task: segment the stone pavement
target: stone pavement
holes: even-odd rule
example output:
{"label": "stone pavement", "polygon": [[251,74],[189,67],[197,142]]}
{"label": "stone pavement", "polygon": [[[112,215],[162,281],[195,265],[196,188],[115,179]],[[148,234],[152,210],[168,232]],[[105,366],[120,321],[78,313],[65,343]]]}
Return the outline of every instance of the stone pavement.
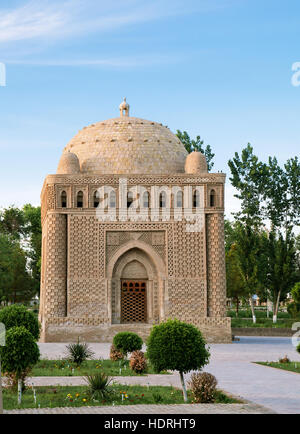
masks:
{"label": "stone pavement", "polygon": [[269,414],[273,412],[259,405],[244,403],[246,404],[194,404],[166,405],[137,405],[115,406],[89,407],[67,408],[53,408],[20,410],[6,411],[3,413],[8,414],[129,414],[153,414],[157,415],[162,414],[232,414]]}
{"label": "stone pavement", "polygon": [[[218,381],[218,387],[236,396],[279,413],[293,413],[300,414],[300,374],[294,373],[251,363],[257,361],[276,361],[285,354],[292,360],[298,360],[299,356],[292,344],[290,338],[280,337],[241,337],[239,342],[235,342],[231,344],[211,344],[211,362],[204,370],[215,375]],[[125,384],[160,385],[171,385],[180,387],[179,377],[177,373],[170,375],[152,375],[141,377],[115,377],[116,381]],[[79,385],[84,384],[84,379],[77,377],[36,377],[32,380],[35,385]],[[64,357],[65,344],[40,344],[41,353],[43,358],[60,358]],[[108,358],[110,344],[90,344],[97,358]],[[208,411],[217,410],[215,406],[210,406]],[[232,411],[231,406],[226,405],[228,412]],[[233,404],[234,407],[238,413],[238,404]],[[104,407],[107,413],[108,407]],[[252,407],[244,407],[248,410]]]}

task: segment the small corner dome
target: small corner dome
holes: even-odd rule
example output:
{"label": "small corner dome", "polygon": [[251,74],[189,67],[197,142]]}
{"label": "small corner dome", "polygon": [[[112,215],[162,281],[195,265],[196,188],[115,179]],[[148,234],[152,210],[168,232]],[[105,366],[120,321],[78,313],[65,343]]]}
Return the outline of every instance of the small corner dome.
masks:
{"label": "small corner dome", "polygon": [[60,160],[57,170],[57,174],[76,174],[80,173],[80,165],[78,157],[77,158],[76,154],[69,152],[64,152]]}
{"label": "small corner dome", "polygon": [[207,173],[208,171],[207,162],[205,157],[203,153],[196,151],[191,152],[186,158],[185,165],[185,173],[190,174],[194,174]]}

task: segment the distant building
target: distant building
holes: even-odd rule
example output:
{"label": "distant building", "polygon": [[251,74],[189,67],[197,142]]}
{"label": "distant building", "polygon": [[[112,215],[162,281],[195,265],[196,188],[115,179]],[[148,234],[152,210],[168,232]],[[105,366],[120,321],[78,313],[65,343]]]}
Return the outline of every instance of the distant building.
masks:
{"label": "distant building", "polygon": [[[205,156],[198,152],[188,154],[180,141],[165,125],[129,116],[129,105],[124,101],[120,107],[120,117],[96,123],[82,129],[64,149],[56,174],[47,176],[41,193],[42,207],[42,258],[40,315],[43,342],[74,341],[78,336],[89,342],[108,342],[121,330],[135,331],[145,338],[153,325],[171,317],[191,323],[198,327],[210,342],[231,342],[230,318],[226,318],[226,302],[224,240],[224,190],[225,174],[208,173]],[[198,229],[189,229],[188,219],[182,217],[183,213],[192,217],[199,214]]]}

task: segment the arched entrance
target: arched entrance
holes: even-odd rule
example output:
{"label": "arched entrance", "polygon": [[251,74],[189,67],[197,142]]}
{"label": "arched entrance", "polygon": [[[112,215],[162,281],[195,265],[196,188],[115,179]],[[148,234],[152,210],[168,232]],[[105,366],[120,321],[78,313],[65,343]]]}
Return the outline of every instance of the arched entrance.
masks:
{"label": "arched entrance", "polygon": [[147,246],[144,251],[142,243],[137,242],[138,246],[134,246],[128,243],[127,250],[125,245],[116,253],[109,263],[107,268],[108,286],[111,309],[111,320],[112,324],[120,324],[151,323],[159,321],[163,316],[164,307],[162,306],[164,286],[164,279],[161,278],[164,266],[162,261],[158,263],[156,251],[152,253],[152,249]]}

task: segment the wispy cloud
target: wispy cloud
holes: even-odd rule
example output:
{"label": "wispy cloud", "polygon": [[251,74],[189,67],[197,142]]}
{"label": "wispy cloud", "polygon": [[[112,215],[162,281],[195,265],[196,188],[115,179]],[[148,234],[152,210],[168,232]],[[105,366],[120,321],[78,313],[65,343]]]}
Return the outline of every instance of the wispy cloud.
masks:
{"label": "wispy cloud", "polygon": [[196,12],[204,12],[222,7],[230,0],[185,0],[152,0],[151,2],[143,0],[115,0],[109,4],[106,0],[51,0],[32,0],[12,10],[0,10],[0,43],[41,38],[59,38],[63,36],[109,30],[136,23],[160,19],[164,17]]}
{"label": "wispy cloud", "polygon": [[37,3],[36,1],[31,1],[23,6],[12,10],[0,12],[0,42],[8,42],[32,39],[53,34],[67,24],[68,18],[64,5],[62,8],[56,8],[48,4]]}
{"label": "wispy cloud", "polygon": [[166,55],[152,54],[146,56],[122,57],[95,59],[79,59],[75,60],[69,59],[59,60],[55,59],[43,60],[17,60],[7,61],[6,64],[17,65],[35,66],[42,67],[82,67],[86,66],[118,68],[146,67],[148,66],[169,64],[171,63],[175,64],[182,61],[188,57],[188,56],[184,54],[180,55],[167,53]]}
{"label": "wispy cloud", "polygon": [[76,38],[86,37],[92,34],[121,30],[127,26],[131,26],[146,22],[163,19],[167,17],[219,9],[232,0],[181,0],[120,0],[109,2],[103,0],[24,0],[21,6],[13,9],[0,9],[0,39],[1,61],[10,64],[41,66],[71,66],[128,67],[136,67],[178,62],[186,57],[180,53],[152,54],[119,57],[119,51],[116,45],[116,56],[109,57],[103,53],[103,59],[99,50],[87,59],[82,56],[82,52],[76,54],[76,50],[72,50],[72,56],[64,55],[63,60],[59,57],[53,59],[53,53],[49,55],[49,48],[56,45],[63,39],[76,42]]}

